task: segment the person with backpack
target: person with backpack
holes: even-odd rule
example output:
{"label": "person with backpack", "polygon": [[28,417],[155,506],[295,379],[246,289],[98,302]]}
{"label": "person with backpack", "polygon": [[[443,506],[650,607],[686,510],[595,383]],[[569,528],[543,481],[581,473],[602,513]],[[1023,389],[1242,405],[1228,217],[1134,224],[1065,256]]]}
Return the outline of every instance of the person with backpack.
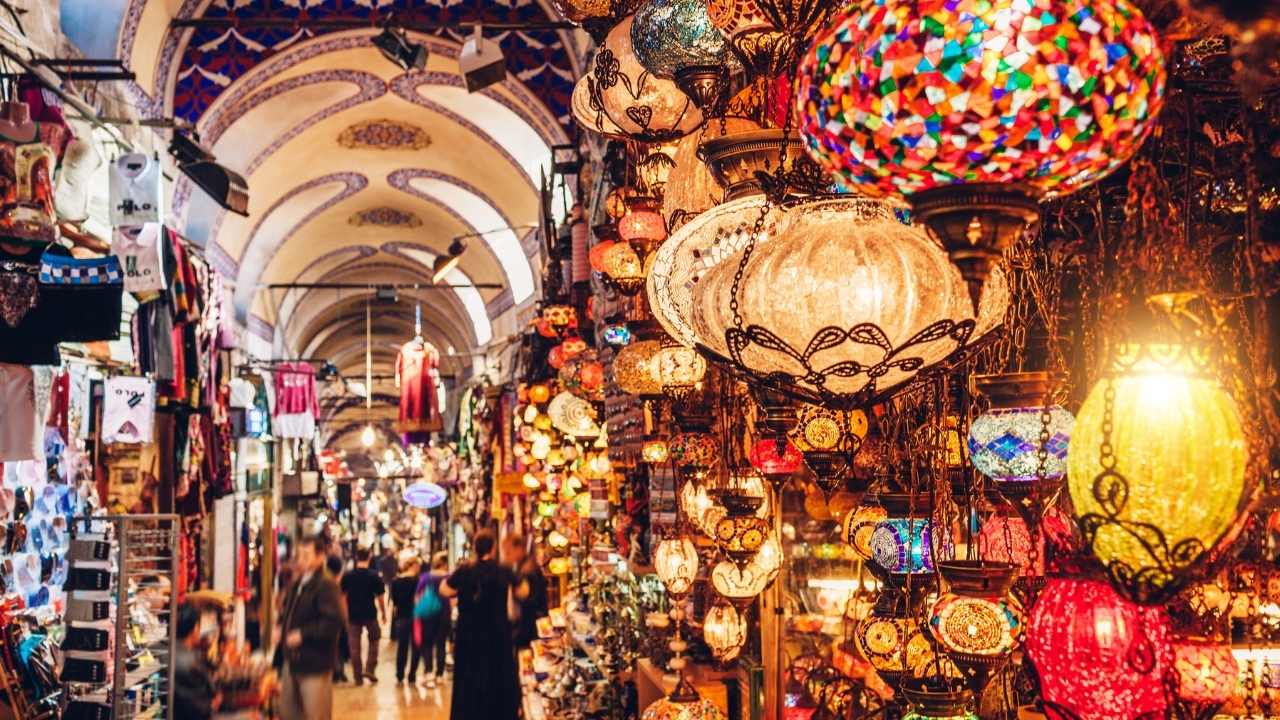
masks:
{"label": "person with backpack", "polygon": [[396,671],[397,685],[402,685],[406,680],[405,670],[408,663],[408,682],[415,685],[420,657],[419,650],[414,641],[414,629],[415,599],[419,576],[420,560],[412,556],[405,556],[400,563],[400,573],[391,581],[390,593],[393,609],[392,633],[396,644]]}
{"label": "person with backpack", "polygon": [[452,629],[452,604],[438,595],[441,581],[448,577],[448,552],[439,550],[432,558],[430,570],[422,575],[418,585],[418,599],[414,613],[420,652],[423,658],[427,688],[435,688],[437,678],[443,679],[446,669],[446,645]]}

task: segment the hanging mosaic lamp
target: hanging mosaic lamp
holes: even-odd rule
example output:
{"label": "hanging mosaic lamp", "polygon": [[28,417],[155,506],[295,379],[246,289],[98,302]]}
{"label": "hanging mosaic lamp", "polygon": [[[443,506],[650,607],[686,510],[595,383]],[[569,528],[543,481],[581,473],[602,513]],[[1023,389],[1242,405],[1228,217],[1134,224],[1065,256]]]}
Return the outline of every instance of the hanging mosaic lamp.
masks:
{"label": "hanging mosaic lamp", "polygon": [[550,390],[548,386],[542,383],[538,383],[530,386],[528,390],[529,401],[536,404],[542,404],[547,402],[550,398]]}
{"label": "hanging mosaic lamp", "polygon": [[601,264],[603,271],[623,294],[627,296],[635,295],[644,286],[645,280],[644,266],[642,260],[629,243],[619,242],[613,244],[601,254]]}
{"label": "hanging mosaic lamp", "polygon": [[618,220],[617,227],[619,236],[630,245],[637,255],[638,259],[646,257],[667,237],[665,218],[659,211],[659,204],[653,197],[641,196],[629,200],[627,212]]}
{"label": "hanging mosaic lamp", "polygon": [[655,354],[648,365],[653,380],[661,386],[663,395],[673,399],[683,398],[693,391],[702,381],[706,374],[707,366],[705,359],[693,349],[679,344],[669,339],[662,341],[660,350]]}
{"label": "hanging mosaic lamp", "polygon": [[725,716],[713,702],[701,698],[681,673],[679,682],[671,694],[658,700],[645,709],[641,716],[641,720],[725,720]]}
{"label": "hanging mosaic lamp", "polygon": [[[763,196],[754,195],[732,200],[701,213],[676,230],[654,253],[652,266],[646,282],[648,300],[655,317],[666,332],[681,345],[694,348],[701,341],[692,324],[694,306],[693,291],[700,284],[707,272],[745,247],[750,239],[753,227],[767,203]],[[768,243],[774,232],[778,213],[770,213],[756,241],[757,247]]]}
{"label": "hanging mosaic lamp", "polygon": [[628,16],[610,31],[602,47],[598,49],[589,71],[579,82],[588,85],[587,107],[580,113],[576,102],[573,106],[576,120],[587,129],[604,134],[612,134],[615,128],[625,137],[643,142],[663,142],[683,136],[698,128],[703,122],[702,113],[672,81],[657,77],[644,68],[636,58],[631,41],[632,16]]}
{"label": "hanging mosaic lamp", "polygon": [[1030,614],[1024,647],[1038,674],[1046,709],[1062,708],[1053,715],[1090,720],[1111,720],[1122,717],[1163,717],[1166,706],[1163,678],[1168,667],[1169,620],[1163,608],[1140,606],[1122,599],[1106,581],[1087,579],[1051,578],[1040,592]]}
{"label": "hanging mosaic lamp", "polygon": [[641,448],[641,460],[647,464],[654,465],[665,463],[669,458],[669,451],[665,439],[658,438],[645,441]]}
{"label": "hanging mosaic lamp", "polygon": [[1183,717],[1208,717],[1233,697],[1240,682],[1240,668],[1229,643],[1215,642],[1203,637],[1177,637],[1172,641],[1173,655],[1173,670],[1177,678],[1176,695],[1178,704],[1188,711]]}
{"label": "hanging mosaic lamp", "polygon": [[691,591],[697,575],[698,559],[696,548],[690,538],[682,537],[662,539],[654,551],[654,565],[656,573],[669,594],[678,599],[683,597]]}
{"label": "hanging mosaic lamp", "polygon": [[625,131],[610,119],[598,105],[598,100],[592,96],[593,86],[588,73],[578,80],[572,93],[570,106],[574,121],[586,131],[596,133],[608,138],[627,139]]}
{"label": "hanging mosaic lamp", "polygon": [[754,121],[744,118],[731,116],[722,119],[718,118],[705,124],[701,132],[687,135],[677,142],[673,159],[673,166],[669,173],[662,197],[662,213],[666,218],[668,228],[673,232],[690,219],[720,203],[724,195],[724,187],[717,181],[699,155],[699,147],[704,140],[718,137],[724,134],[756,130],[760,128]]}
{"label": "hanging mosaic lamp", "polygon": [[948,251],[968,283],[976,307],[984,281],[1004,249],[1038,218],[1038,199],[1073,192],[1109,174],[1138,150],[1161,106],[1165,83],[1164,61],[1155,32],[1139,10],[1127,0],[956,0],[944,3],[909,0],[870,0],[848,5],[812,43],[799,68],[798,99],[802,133],[812,155],[843,189],[869,196],[911,201],[913,214]]}
{"label": "hanging mosaic lamp", "polygon": [[907,606],[897,592],[889,591],[881,594],[870,614],[857,625],[853,633],[855,647],[887,681],[893,682],[912,675],[932,662],[935,655],[931,644],[913,610]]}
{"label": "hanging mosaic lamp", "polygon": [[[973,379],[976,389],[990,400],[991,408],[971,422],[968,438],[969,457],[975,469],[999,483],[1041,480],[1056,481],[1066,474],[1066,463],[1073,416],[1059,405],[1044,406],[1043,401],[1048,390],[1049,376],[1043,372],[977,376]],[[1042,432],[1047,430],[1048,435],[1042,468],[1040,454]]]}
{"label": "hanging mosaic lamp", "polygon": [[598,361],[596,351],[587,351],[574,358],[566,359],[558,372],[558,378],[562,387],[567,391],[590,401],[596,401],[603,400],[604,366]]}
{"label": "hanging mosaic lamp", "polygon": [[873,552],[871,541],[878,524],[888,518],[888,514],[883,506],[869,502],[865,502],[846,514],[842,521],[842,531],[841,536],[844,542],[850,546],[858,557],[865,562],[873,559]]}
{"label": "hanging mosaic lamp", "polygon": [[686,472],[696,474],[703,473],[715,464],[719,458],[719,449],[715,437],[709,433],[699,432],[688,432],[677,434],[671,438],[668,447],[672,459],[680,469]]}
{"label": "hanging mosaic lamp", "polygon": [[717,105],[731,76],[741,70],[738,60],[730,51],[725,38],[709,19],[705,0],[646,0],[636,11],[631,31],[632,45],[641,64],[660,78],[672,79],[702,110],[709,110]]}
{"label": "hanging mosaic lamp", "polygon": [[624,392],[647,398],[656,398],[661,396],[663,388],[650,369],[653,359],[661,349],[661,342],[656,340],[641,340],[632,343],[621,349],[614,358],[611,367],[614,382]]}
{"label": "hanging mosaic lamp", "polygon": [[589,402],[569,392],[562,392],[552,399],[548,407],[548,414],[555,428],[566,435],[582,438],[594,438],[600,434],[600,427],[596,420],[596,411]]}
{"label": "hanging mosaic lamp", "polygon": [[932,605],[929,616],[929,629],[941,648],[965,674],[975,695],[980,695],[992,675],[1004,665],[1015,649],[1024,628],[1024,616],[1021,604],[1009,593],[1018,574],[1018,567],[1010,563],[993,563],[978,561],[945,561],[939,563],[939,572],[946,584],[946,588]]}
{"label": "hanging mosaic lamp", "polygon": [[762,592],[767,588],[771,580],[766,570],[752,563],[740,566],[733,562],[726,560],[715,564],[710,574],[712,586],[720,596],[740,607],[746,607]]}
{"label": "hanging mosaic lamp", "polygon": [[708,14],[712,23],[730,40],[733,48],[753,75],[771,78],[793,70],[797,56],[804,50],[804,43],[819,29],[837,4],[821,0],[706,0]]}
{"label": "hanging mosaic lamp", "polygon": [[697,342],[721,362],[761,383],[789,392],[803,400],[835,407],[863,406],[896,390],[923,371],[944,362],[998,326],[1010,299],[1002,271],[993,272],[977,316],[973,312],[963,279],[942,250],[919,229],[900,222],[885,204],[858,197],[802,199],[780,214],[775,239],[756,246],[744,266],[740,255],[721,261],[708,271],[692,291],[692,326]]}
{"label": "hanging mosaic lamp", "polygon": [[755,443],[750,450],[748,459],[752,466],[769,480],[775,488],[781,487],[785,481],[798,471],[804,461],[800,452],[790,441],[785,439],[762,438]]}
{"label": "hanging mosaic lamp", "polygon": [[916,683],[909,683],[901,689],[909,711],[902,716],[902,720],[979,720],[979,716],[971,711],[975,694],[967,691],[947,688],[937,689],[916,686]]}
{"label": "hanging mosaic lamp", "polygon": [[885,509],[887,517],[876,525],[870,541],[873,562],[892,576],[914,575],[936,572],[938,560],[950,560],[954,547],[945,528],[936,528],[931,516],[933,509],[932,499],[928,494],[880,493],[878,500]]}
{"label": "hanging mosaic lamp", "polygon": [[1245,482],[1246,444],[1235,400],[1224,390],[1203,356],[1188,345],[1133,343],[1121,346],[1107,371],[1089,393],[1078,414],[1068,458],[1068,488],[1087,549],[1104,564],[1118,589],[1137,602],[1161,602],[1188,581],[1198,561],[1236,522]]}
{"label": "hanging mosaic lamp", "polygon": [[703,638],[717,660],[724,662],[735,660],[746,641],[748,628],[745,617],[732,604],[721,602],[711,607],[707,612],[703,622]]}

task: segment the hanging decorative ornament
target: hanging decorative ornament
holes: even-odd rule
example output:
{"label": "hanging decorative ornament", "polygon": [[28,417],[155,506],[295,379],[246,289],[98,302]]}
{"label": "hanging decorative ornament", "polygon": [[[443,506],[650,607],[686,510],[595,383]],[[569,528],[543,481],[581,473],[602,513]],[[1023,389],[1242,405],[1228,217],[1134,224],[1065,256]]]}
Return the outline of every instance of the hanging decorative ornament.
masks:
{"label": "hanging decorative ornament", "polygon": [[557,347],[560,347],[565,358],[570,359],[576,357],[584,352],[588,349],[588,345],[581,337],[575,336],[569,336]]}
{"label": "hanging decorative ornament", "polygon": [[741,565],[726,560],[718,563],[712,568],[711,575],[712,586],[720,596],[741,608],[745,608],[762,592],[767,588],[770,582],[769,574],[766,569],[752,563]]}
{"label": "hanging decorative ornament", "polygon": [[[675,341],[687,347],[695,347],[701,341],[692,326],[694,301],[692,292],[708,271],[747,246],[753,227],[767,203],[761,195],[754,195],[725,202],[698,215],[676,230],[655,252],[646,287],[649,303],[655,318]],[[778,212],[768,214],[756,241],[757,245],[765,244],[774,235]]]}
{"label": "hanging decorative ornament", "polygon": [[576,312],[572,306],[560,304],[552,304],[543,307],[541,314],[541,318],[547,322],[558,333],[576,325]]}
{"label": "hanging decorative ornament", "polygon": [[720,602],[708,609],[703,622],[703,637],[716,659],[722,662],[730,662],[738,656],[747,639],[747,629],[746,619],[732,604]]}
{"label": "hanging decorative ornament", "polygon": [[1213,716],[1221,706],[1232,698],[1240,681],[1239,665],[1228,643],[1215,642],[1203,637],[1177,637],[1172,641],[1173,655],[1173,670],[1176,677],[1176,703],[1182,712],[1177,717],[1208,718]]}
{"label": "hanging decorative ornament", "polygon": [[979,720],[979,716],[970,711],[974,701],[974,693],[960,689],[945,688],[937,689],[928,687],[918,681],[905,684],[902,689],[903,695],[909,709],[907,713],[902,716],[902,720]]}
{"label": "hanging decorative ornament", "polygon": [[842,539],[851,547],[859,558],[864,561],[872,560],[874,553],[871,543],[876,527],[888,518],[888,514],[884,507],[878,504],[864,502],[846,515],[842,522]]}
{"label": "hanging decorative ornament", "polygon": [[548,351],[547,360],[547,364],[552,368],[557,370],[563,367],[566,358],[562,346],[557,345]]}
{"label": "hanging decorative ornament", "polygon": [[854,643],[859,651],[886,680],[893,682],[915,673],[917,669],[927,666],[935,658],[932,646],[914,613],[898,592],[887,590],[881,594],[869,615],[856,626],[853,635]]}
{"label": "hanging decorative ornament", "polygon": [[603,399],[604,370],[602,364],[598,361],[596,352],[593,350],[585,352],[574,358],[565,360],[563,365],[559,370],[558,376],[561,386],[567,391],[590,401],[598,401]]}
{"label": "hanging decorative ornament", "polygon": [[1104,177],[1134,154],[1152,128],[1162,102],[1165,83],[1164,61],[1155,31],[1128,0],[959,0],[943,3],[908,0],[871,0],[847,6],[812,43],[799,68],[798,99],[802,133],[814,159],[835,178],[841,189],[869,196],[910,200],[914,215],[946,249],[968,283],[975,308],[987,277],[1003,250],[1037,219],[1040,197],[1068,194]]}
{"label": "hanging decorative ornament", "polygon": [[612,245],[601,254],[601,263],[604,274],[608,276],[622,294],[628,296],[632,296],[639,292],[645,283],[645,277],[644,266],[641,258],[628,242],[619,242]]}
{"label": "hanging decorative ornament", "polygon": [[688,134],[677,142],[672,165],[662,196],[662,212],[666,219],[668,228],[673,232],[694,216],[719,204],[724,194],[724,189],[712,174],[699,155],[699,147],[704,140],[718,137],[724,134],[756,130],[760,128],[754,121],[739,117],[727,117],[706,123],[701,132]]}
{"label": "hanging decorative ornament", "polygon": [[663,394],[669,398],[678,399],[688,396],[702,381],[707,370],[706,360],[693,349],[681,345],[667,338],[648,364],[653,381],[660,385]]}
{"label": "hanging decorative ornament", "polygon": [[642,340],[629,344],[617,353],[612,363],[613,379],[620,389],[628,393],[651,399],[661,397],[663,388],[650,369],[654,358],[662,348],[662,342],[655,340]]}
{"label": "hanging decorative ornament", "polygon": [[768,479],[775,488],[780,488],[793,475],[798,471],[803,461],[800,453],[790,441],[785,439],[762,438],[755,443],[750,450],[748,459],[753,467]]}
{"label": "hanging decorative ornament", "polygon": [[939,572],[946,583],[946,589],[933,604],[929,616],[929,628],[942,649],[964,674],[974,695],[980,697],[992,675],[1002,668],[1017,645],[1024,626],[1022,606],[1009,594],[1018,573],[1017,566],[1007,563],[990,563],[978,561],[947,561],[939,563]]}
{"label": "hanging decorative ornament", "polygon": [[629,16],[612,29],[597,52],[590,69],[577,83],[586,85],[588,94],[586,106],[580,110],[577,102],[573,104],[574,118],[586,129],[608,135],[619,135],[643,142],[663,142],[688,134],[702,124],[703,114],[673,82],[653,75],[638,62],[631,43],[631,29],[634,18]]}
{"label": "hanging decorative ornament", "polygon": [[709,433],[699,432],[687,432],[677,434],[671,438],[668,447],[672,459],[681,470],[688,474],[699,476],[703,474],[719,460],[719,449],[715,437]]}
{"label": "hanging decorative ornament", "polygon": [[1025,644],[1026,654],[1035,665],[1045,706],[1056,716],[1093,720],[1109,720],[1120,717],[1164,717],[1166,706],[1163,679],[1168,666],[1169,620],[1163,608],[1140,607],[1121,598],[1109,584],[1100,580],[1051,578],[1038,596],[1030,616]]}
{"label": "hanging decorative ornament", "polygon": [[619,236],[631,246],[641,263],[667,236],[665,220],[659,210],[659,202],[652,196],[639,196],[628,200],[628,211],[618,220],[617,227]]}
{"label": "hanging decorative ornament", "polygon": [[[991,408],[971,422],[968,438],[969,458],[976,470],[999,483],[1043,480],[1056,482],[1066,474],[1068,446],[1074,417],[1059,405],[1044,406],[1043,402],[1048,390],[1049,378],[1046,372],[975,376],[974,385],[979,392],[990,399]],[[1041,465],[1041,433],[1047,431],[1048,436],[1043,445],[1045,452]]]}
{"label": "hanging decorative ornament", "polygon": [[596,272],[607,275],[606,268],[604,261],[605,256],[616,243],[614,240],[604,239],[594,245],[588,253],[588,259],[590,267]]}
{"label": "hanging decorative ornament", "polygon": [[822,0],[707,0],[707,10],[712,23],[729,39],[733,48],[752,75],[771,78],[792,70],[807,41],[823,24],[836,5]]}
{"label": "hanging decorative ornament", "polygon": [[596,420],[596,411],[589,402],[567,391],[559,393],[548,405],[548,414],[555,428],[566,435],[581,438],[594,438],[600,434],[600,427]]}
{"label": "hanging decorative ornament", "polygon": [[946,530],[936,528],[930,516],[933,510],[932,499],[928,494],[881,493],[877,499],[885,509],[887,517],[876,525],[870,541],[872,558],[877,565],[892,576],[913,575],[936,572],[936,561],[951,559],[954,547]]}
{"label": "hanging decorative ornament", "polygon": [[659,200],[665,195],[665,189],[674,166],[674,158],[677,147],[677,140],[666,143],[650,146],[646,153],[635,164],[636,174],[639,180],[640,190],[636,196]]}
{"label": "hanging decorative ornament", "polygon": [[658,465],[666,462],[669,458],[669,451],[665,439],[658,438],[645,441],[641,448],[641,458],[644,463],[651,465]]}
{"label": "hanging decorative ornament", "polygon": [[1246,444],[1235,401],[1211,374],[1207,359],[1188,345],[1132,343],[1120,347],[1110,367],[1090,392],[1078,414],[1068,459],[1068,484],[1074,509],[1087,548],[1103,563],[1118,589],[1137,602],[1163,602],[1190,580],[1198,560],[1219,541],[1236,520],[1245,481]]}
{"label": "hanging decorative ornament", "polygon": [[697,575],[698,559],[696,548],[689,538],[682,536],[675,538],[668,538],[660,541],[654,551],[654,565],[656,573],[669,594],[678,601],[691,591]]}
{"label": "hanging decorative ornament", "polygon": [[1003,272],[993,272],[977,316],[972,311],[962,278],[941,250],[920,231],[899,221],[885,204],[866,199],[843,197],[797,201],[779,215],[776,238],[710,268],[692,291],[692,327],[698,343],[718,361],[749,375],[755,383],[770,385],[807,401],[837,407],[863,406],[888,395],[922,372],[946,362],[1000,324],[1009,301]]}
{"label": "hanging decorative ornament", "polygon": [[705,0],[646,0],[636,11],[631,31],[632,46],[640,63],[660,78],[672,79],[704,112],[714,107],[722,94],[730,76],[742,70],[736,57],[730,53],[724,37],[710,21]]}
{"label": "hanging decorative ornament", "polygon": [[681,673],[679,682],[671,694],[658,700],[645,709],[641,716],[641,720],[725,720],[725,716],[714,703],[699,696],[697,692]]}
{"label": "hanging decorative ornament", "polygon": [[619,347],[628,345],[632,341],[633,334],[627,325],[623,324],[608,325],[602,333],[602,337],[605,343],[614,346]]}

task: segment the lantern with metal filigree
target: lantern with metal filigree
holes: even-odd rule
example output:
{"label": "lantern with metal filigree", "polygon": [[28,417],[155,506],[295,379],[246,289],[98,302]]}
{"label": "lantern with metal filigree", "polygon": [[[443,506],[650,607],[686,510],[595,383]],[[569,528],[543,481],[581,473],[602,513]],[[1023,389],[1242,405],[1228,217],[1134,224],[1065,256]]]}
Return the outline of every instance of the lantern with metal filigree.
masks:
{"label": "lantern with metal filigree", "polygon": [[946,584],[946,589],[933,604],[930,612],[929,627],[940,647],[965,675],[975,695],[981,695],[992,675],[1002,668],[1017,645],[1024,624],[1022,607],[1009,593],[1018,572],[1017,566],[1007,563],[994,563],[978,561],[945,561],[939,563],[939,572]]}
{"label": "lantern with metal filigree", "polygon": [[655,549],[653,559],[656,573],[669,594],[676,600],[683,598],[692,590],[698,568],[698,556],[695,546],[688,537],[664,538]]}
{"label": "lantern with metal filigree", "polygon": [[747,625],[745,616],[731,603],[721,602],[711,607],[707,612],[703,622],[703,639],[717,659],[722,662],[729,662],[735,659],[745,644],[747,637]]}

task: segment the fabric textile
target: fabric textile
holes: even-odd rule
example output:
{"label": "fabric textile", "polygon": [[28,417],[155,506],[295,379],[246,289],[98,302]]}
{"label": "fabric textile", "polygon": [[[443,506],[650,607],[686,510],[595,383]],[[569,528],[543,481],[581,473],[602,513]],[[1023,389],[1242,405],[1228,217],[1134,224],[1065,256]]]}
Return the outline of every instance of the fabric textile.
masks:
{"label": "fabric textile", "polygon": [[434,346],[416,337],[401,347],[396,362],[396,379],[400,389],[399,418],[397,429],[401,432],[430,432],[443,430],[443,425],[436,388],[435,373],[440,358]]}
{"label": "fabric textile", "polygon": [[0,133],[0,237],[51,243],[56,239],[53,183],[52,179],[69,138],[65,128],[55,123],[35,123],[15,129],[15,136]]}
{"label": "fabric textile", "polygon": [[138,443],[151,442],[155,407],[155,387],[152,381],[144,377],[112,376],[105,381],[102,421],[102,438],[104,442]]}
{"label": "fabric textile", "polygon": [[160,223],[148,223],[143,225],[133,226],[121,226],[114,229],[111,251],[118,259],[123,269],[125,289],[132,293],[143,293],[164,290],[167,286],[167,279],[164,270],[162,243],[164,237]]}
{"label": "fabric textile", "polygon": [[34,371],[28,366],[0,363],[0,443],[0,462],[43,459],[43,423],[38,421]]}
{"label": "fabric textile", "polygon": [[163,220],[161,209],[161,172],[159,160],[144,153],[127,153],[118,157],[109,167],[110,222],[116,226],[141,225],[145,223],[157,223]]}

